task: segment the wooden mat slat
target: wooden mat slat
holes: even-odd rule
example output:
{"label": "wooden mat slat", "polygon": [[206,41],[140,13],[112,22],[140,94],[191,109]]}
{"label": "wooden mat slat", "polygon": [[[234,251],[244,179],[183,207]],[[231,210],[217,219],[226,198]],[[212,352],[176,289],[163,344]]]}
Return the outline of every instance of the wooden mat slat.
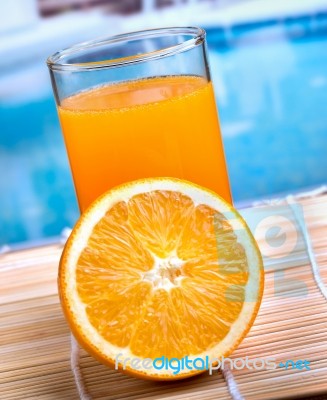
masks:
{"label": "wooden mat slat", "polygon": [[[63,317],[58,300],[56,281],[58,261],[62,250],[61,244],[21,251],[0,255],[0,400],[38,399],[51,400],[77,400],[78,396],[70,368],[70,342],[69,331]],[[311,371],[284,370],[284,369],[253,371],[246,369],[232,371],[240,391],[246,400],[284,399],[301,394],[310,396],[319,393],[327,393],[327,303],[314,281],[304,242],[301,238],[299,247],[289,258],[266,261],[266,278],[264,300],[255,324],[245,339],[233,355],[233,359],[247,356],[251,359],[258,357],[275,357],[277,362],[284,362],[289,359],[307,359],[311,361]],[[181,382],[165,383],[153,383],[135,379],[113,371],[100,364],[81,350],[81,368],[89,392],[94,400],[152,400],[156,399],[173,400],[202,400],[231,399],[226,383],[219,371],[210,376],[206,374]],[[327,195],[301,201],[303,210],[322,278],[327,284]],[[306,284],[306,295],[301,286],[301,282]],[[259,246],[264,241],[259,238]],[[295,279],[299,285],[294,286]]]}

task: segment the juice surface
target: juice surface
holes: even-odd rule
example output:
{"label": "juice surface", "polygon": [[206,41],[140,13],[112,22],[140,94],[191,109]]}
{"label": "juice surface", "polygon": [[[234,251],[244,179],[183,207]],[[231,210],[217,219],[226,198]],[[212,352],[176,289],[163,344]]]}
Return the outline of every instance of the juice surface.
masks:
{"label": "juice surface", "polygon": [[80,208],[82,212],[94,200],[105,191],[119,184],[146,177],[175,177],[188,180],[208,188],[216,192],[228,201],[232,203],[212,84],[199,77],[187,76],[173,76],[147,79],[99,87],[64,99],[59,109],[59,115],[67,149]]}

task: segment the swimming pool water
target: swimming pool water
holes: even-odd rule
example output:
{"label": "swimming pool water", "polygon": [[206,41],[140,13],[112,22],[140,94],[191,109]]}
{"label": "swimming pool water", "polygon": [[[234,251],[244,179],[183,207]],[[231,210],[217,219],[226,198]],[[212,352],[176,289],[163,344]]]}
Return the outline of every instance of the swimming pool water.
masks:
{"label": "swimming pool water", "polygon": [[283,24],[273,22],[258,30],[239,27],[238,31],[230,33],[229,39],[224,36],[223,41],[217,32],[208,32],[209,49],[211,47],[211,68],[216,89],[225,148],[234,197],[236,201],[298,190],[313,185],[318,185],[327,182],[327,115],[326,111],[327,99],[327,23],[325,17],[315,19],[305,18],[297,20],[290,20]]}
{"label": "swimming pool water", "polygon": [[[208,40],[212,76],[215,86],[233,195],[235,202],[304,189],[327,182],[327,16],[319,15],[283,21],[269,21],[263,24],[241,26],[228,29],[208,29]],[[59,235],[64,227],[73,225],[78,216],[74,191],[46,68],[35,65],[30,67],[27,80],[23,70],[4,72],[0,80],[0,194],[0,244],[36,240]],[[26,87],[19,82],[28,82]]]}

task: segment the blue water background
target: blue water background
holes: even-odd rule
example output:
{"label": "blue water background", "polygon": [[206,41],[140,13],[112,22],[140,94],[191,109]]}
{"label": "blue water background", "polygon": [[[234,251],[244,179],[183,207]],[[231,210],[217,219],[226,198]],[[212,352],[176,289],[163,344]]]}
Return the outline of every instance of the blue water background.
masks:
{"label": "blue water background", "polygon": [[[227,29],[207,28],[212,76],[215,85],[223,136],[234,200],[237,202],[291,192],[326,183],[327,179],[327,15],[317,15],[313,18],[308,17],[240,26]],[[7,85],[12,89],[12,82],[17,83],[17,91],[0,98],[0,244],[39,240],[59,235],[63,228],[74,224],[78,216],[78,211],[71,177],[47,72],[44,65],[29,65],[14,71],[8,71]]]}

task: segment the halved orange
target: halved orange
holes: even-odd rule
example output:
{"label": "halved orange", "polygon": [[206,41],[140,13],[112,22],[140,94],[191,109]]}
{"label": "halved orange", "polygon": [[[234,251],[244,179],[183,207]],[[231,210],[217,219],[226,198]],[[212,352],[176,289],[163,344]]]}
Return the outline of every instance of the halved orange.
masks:
{"label": "halved orange", "polygon": [[229,355],[243,339],[252,325],[259,308],[263,290],[263,273],[262,260],[256,244],[245,222],[235,209],[215,193],[189,182],[171,178],[156,178],[136,181],[116,187],[97,199],[81,217],[67,242],[60,262],[59,279],[59,289],[64,312],[73,333],[81,345],[101,362],[141,377],[158,380],[182,378],[202,372],[195,368],[184,368],[176,375],[176,369],[170,367],[157,369],[146,364],[132,363],[132,358],[152,358],[182,359],[185,355],[191,359],[207,357],[211,359]]}

